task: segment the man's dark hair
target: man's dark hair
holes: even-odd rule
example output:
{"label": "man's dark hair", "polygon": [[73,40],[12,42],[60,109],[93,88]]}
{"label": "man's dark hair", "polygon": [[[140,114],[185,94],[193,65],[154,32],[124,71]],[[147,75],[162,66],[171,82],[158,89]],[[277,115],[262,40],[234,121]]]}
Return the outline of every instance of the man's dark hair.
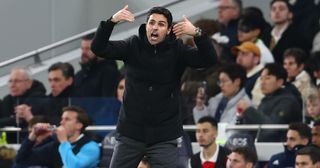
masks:
{"label": "man's dark hair", "polygon": [[167,19],[168,25],[168,27],[169,29],[172,25],[172,16],[171,12],[167,9],[163,7],[155,7],[151,8],[148,12],[147,21],[148,22],[150,16],[155,13],[157,14],[161,14],[165,16],[164,17]]}
{"label": "man's dark hair", "polygon": [[268,65],[267,63],[263,69],[264,70],[268,70],[268,75],[271,75],[276,77],[276,79],[283,79],[284,82],[284,84],[287,79],[287,72],[284,68],[284,67],[276,63],[268,63]]}
{"label": "man's dark hair", "polygon": [[49,121],[48,117],[41,115],[36,115],[30,120],[29,120],[28,124],[28,128],[32,128],[35,124],[40,123],[50,123],[50,119]]}
{"label": "man's dark hair", "polygon": [[81,130],[82,134],[84,132],[86,127],[91,124],[92,124],[92,121],[88,115],[82,108],[75,106],[68,106],[63,108],[63,112],[70,111],[77,113],[77,121],[83,124],[83,126]]}
{"label": "man's dark hair", "polygon": [[293,57],[298,65],[305,64],[305,61],[307,57],[307,55],[305,51],[299,48],[289,48],[285,50],[284,54],[283,59],[290,57]]}
{"label": "man's dark hair", "polygon": [[226,64],[222,66],[219,70],[219,74],[222,73],[222,72],[227,74],[230,79],[234,82],[236,79],[240,79],[240,88],[242,88],[243,87],[245,83],[247,78],[246,77],[246,72],[244,68],[240,65],[238,64],[233,63],[229,64]]}
{"label": "man's dark hair", "polygon": [[258,159],[257,154],[255,151],[247,147],[237,147],[233,149],[232,148],[232,152],[239,154],[244,158],[245,162],[248,162],[253,164],[254,165],[255,165]]}
{"label": "man's dark hair", "polygon": [[88,34],[82,37],[82,40],[93,40],[93,39],[95,35],[94,31],[93,33]]}
{"label": "man's dark hair", "polygon": [[272,5],[276,2],[284,2],[287,6],[290,12],[293,12],[293,6],[294,5],[290,4],[289,0],[272,0],[270,3],[270,7],[272,7]]}
{"label": "man's dark hair", "polygon": [[250,6],[243,9],[242,17],[243,16],[247,16],[247,15],[251,16],[254,15],[258,17],[264,18],[263,13],[260,8],[259,8],[255,6]]}
{"label": "man's dark hair", "polygon": [[313,165],[314,164],[320,161],[320,149],[318,147],[312,146],[309,146],[305,147],[301,149],[296,152],[296,156],[301,155],[308,155],[312,161]]}
{"label": "man's dark hair", "polygon": [[210,123],[213,127],[218,128],[218,126],[217,122],[213,117],[209,116],[205,116],[201,118],[200,118],[197,123],[200,124],[206,123],[206,122]]}
{"label": "man's dark hair", "polygon": [[238,30],[242,31],[243,32],[248,32],[256,29],[260,29],[261,32],[263,29],[264,23],[264,19],[262,17],[255,15],[251,15],[247,14],[249,15],[242,15],[242,16],[239,21],[238,26]]}
{"label": "man's dark hair", "polygon": [[199,27],[202,31],[206,32],[206,34],[210,37],[221,30],[221,26],[219,22],[217,20],[209,19],[201,19],[197,20],[194,24],[195,27]]}
{"label": "man's dark hair", "polygon": [[299,122],[295,123],[291,123],[289,126],[288,130],[293,130],[298,132],[299,136],[303,138],[307,138],[309,141],[310,142],[312,136],[311,132],[311,128],[306,124],[304,123]]}
{"label": "man's dark hair", "polygon": [[61,70],[64,77],[67,79],[71,77],[74,78],[74,69],[72,65],[68,63],[65,63],[59,62],[54,64],[49,67],[48,72],[49,72],[57,70]]}

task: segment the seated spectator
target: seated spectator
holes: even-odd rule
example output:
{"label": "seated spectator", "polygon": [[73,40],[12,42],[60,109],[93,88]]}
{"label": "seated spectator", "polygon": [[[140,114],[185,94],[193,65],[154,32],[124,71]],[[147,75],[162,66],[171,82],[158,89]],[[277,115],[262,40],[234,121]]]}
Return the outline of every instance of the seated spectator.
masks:
{"label": "seated spectator", "polygon": [[260,34],[259,37],[267,47],[268,46],[270,45],[271,34],[270,33],[272,29],[271,25],[265,19],[263,15],[263,13],[259,7],[253,6],[248,6],[250,7],[245,7],[242,12],[242,16],[250,16],[254,15],[260,17],[260,18],[262,21],[262,29]]}
{"label": "seated spectator", "polygon": [[243,147],[240,147],[233,149],[231,153],[228,157],[227,164],[227,168],[254,168],[256,163],[257,163],[258,159],[256,152],[249,149],[250,148]]}
{"label": "seated spectator", "polygon": [[294,167],[295,163],[295,156],[297,151],[310,143],[311,135],[311,129],[307,124],[299,123],[293,123],[289,125],[289,128],[287,132],[287,137],[286,144],[284,147],[284,152],[279,153],[272,156],[268,164],[268,168],[279,168],[290,167]]}
{"label": "seated spectator", "polygon": [[[27,126],[27,122],[34,117],[32,115],[38,115],[45,114],[44,108],[42,105],[43,99],[45,96],[46,90],[43,84],[37,80],[33,80],[30,73],[26,69],[20,68],[16,68],[11,70],[9,81],[9,94],[4,97],[2,107],[0,110],[0,127],[11,126],[16,126],[24,128],[28,127]],[[8,143],[16,143],[15,134],[8,133]]]}
{"label": "seated spectator", "polygon": [[[238,109],[240,109],[238,115],[243,119],[243,123],[248,124],[288,124],[294,122],[302,122],[302,105],[301,98],[300,94],[295,87],[289,84],[285,85],[287,78],[287,73],[284,68],[280,65],[276,64],[267,64],[264,68],[261,74],[261,89],[262,93],[266,95],[262,100],[260,104],[257,108],[252,107],[245,101],[240,101],[238,104]],[[285,138],[278,134],[274,134],[275,132],[264,131],[260,133],[262,140],[275,140],[279,138]]]}
{"label": "seated spectator", "polygon": [[28,137],[22,144],[20,149],[19,154],[16,159],[16,164],[33,165],[39,165],[49,167],[57,167],[80,168],[91,168],[96,167],[99,161],[100,151],[99,145],[93,141],[86,135],[84,133],[85,128],[90,124],[90,120],[86,112],[79,108],[74,106],[72,106],[63,108],[63,113],[61,119],[60,125],[54,132],[56,135],[56,140],[45,144],[37,148],[33,148],[34,145],[37,138],[41,133],[49,131],[48,129],[50,125],[47,123],[39,123],[34,126]]}
{"label": "seated spectator", "polygon": [[248,96],[245,92],[244,85],[246,78],[245,71],[240,65],[234,64],[230,64],[232,65],[227,65],[219,70],[219,85],[222,92],[214,97],[210,98],[208,102],[208,106],[205,105],[205,97],[204,88],[199,87],[196,99],[196,105],[193,110],[193,114],[195,123],[197,123],[198,119],[204,116],[210,116],[214,117],[216,121],[220,122],[224,122],[232,124],[235,124],[237,119],[236,113],[238,108],[236,108],[238,101],[242,100],[242,99],[250,104],[250,100]]}
{"label": "seated spectator", "polygon": [[247,79],[245,83],[245,88],[246,92],[249,96],[251,99],[252,95],[251,92],[257,80],[260,76],[263,66],[262,64],[259,64],[261,55],[259,48],[253,43],[251,42],[245,42],[238,46],[232,48],[232,52],[237,56],[236,60],[237,64],[241,65],[246,71],[246,75]]}
{"label": "seated spectator", "polygon": [[320,148],[320,123],[319,121],[314,123],[311,131],[312,133],[312,144]]}
{"label": "seated spectator", "polygon": [[51,90],[51,93],[48,95],[49,99],[48,111],[50,112],[50,115],[53,123],[58,124],[61,116],[63,107],[69,106],[71,101],[70,102],[70,97],[74,96],[74,69],[72,65],[68,63],[65,63],[59,62],[50,66],[48,70],[48,79]]}
{"label": "seated spectator", "polygon": [[95,34],[93,33],[83,37],[81,41],[81,62],[80,60],[81,69],[76,73],[74,85],[75,89],[75,95],[78,97],[112,97],[114,96],[117,84],[117,81],[120,75],[115,61],[113,60],[108,60],[97,57],[93,54],[91,50],[91,46],[92,40]]}
{"label": "seated spectator", "polygon": [[260,64],[264,65],[267,63],[272,63],[275,61],[271,52],[261,39],[259,39],[259,37],[263,29],[264,23],[264,22],[263,18],[256,15],[250,15],[248,14],[241,17],[238,26],[238,40],[242,43],[247,42],[251,42],[253,43],[259,48],[260,52]]}
{"label": "seated spectator", "polygon": [[282,64],[283,62],[283,56],[284,52],[286,49],[295,47],[303,49],[306,52],[308,52],[310,48],[308,48],[308,44],[304,42],[302,36],[301,38],[301,33],[292,23],[293,15],[294,15],[292,10],[293,10],[292,4],[290,4],[288,0],[272,0],[270,4],[271,8],[271,20],[274,25],[274,26],[271,32],[271,36],[272,36],[269,48],[271,51],[274,57],[276,63]]}
{"label": "seated spectator", "polygon": [[307,98],[306,103],[306,107],[308,116],[310,116],[306,119],[306,123],[310,123],[312,126],[314,123],[315,122],[320,121],[320,95],[318,90],[316,89],[312,89],[312,90]]}
{"label": "seated spectator", "polygon": [[304,101],[306,100],[310,90],[312,86],[312,83],[310,75],[304,70],[305,66],[305,61],[307,57],[307,54],[302,50],[298,48],[287,48],[289,49],[285,50],[283,58],[284,58],[283,63],[283,65],[286,70],[288,75],[287,80],[289,82],[296,86],[302,96]]}
{"label": "seated spectator", "polygon": [[[240,0],[219,0],[218,9],[218,20],[221,25],[221,30],[218,36],[218,38],[214,37],[213,38],[217,40],[219,44],[222,46],[222,50],[221,59],[223,61],[230,62],[230,61],[234,62],[235,60],[233,55],[232,54],[230,49],[234,46],[239,45],[239,42],[237,38],[237,28],[242,9],[242,1]],[[218,40],[216,39],[225,39],[223,40]]]}
{"label": "seated spectator", "polygon": [[218,145],[215,143],[217,135],[218,126],[217,123],[214,118],[210,117],[211,116],[207,116],[199,119],[196,126],[196,135],[197,141],[201,147],[200,152],[197,153],[192,156],[190,160],[190,167],[193,168],[205,167],[215,168],[213,167],[220,168],[225,168],[226,166],[226,161],[227,157],[230,152],[229,149],[223,147]]}
{"label": "seated spectator", "polygon": [[[34,148],[40,147],[46,144],[47,143],[51,142],[55,139],[51,137],[53,132],[49,131],[43,134],[39,135],[35,140],[35,142],[32,148],[36,149]],[[30,133],[37,123],[48,123],[50,122],[49,119],[44,116],[34,116],[28,123],[28,130]],[[21,168],[28,167],[28,165],[20,164],[15,163],[14,168]],[[17,153],[17,157],[21,157],[20,150]],[[37,165],[33,165],[31,166],[35,166]]]}
{"label": "seated spectator", "polygon": [[298,151],[297,152],[296,158],[295,161],[295,167],[298,168],[319,168],[320,166],[320,149],[316,147],[310,146],[303,148]]}

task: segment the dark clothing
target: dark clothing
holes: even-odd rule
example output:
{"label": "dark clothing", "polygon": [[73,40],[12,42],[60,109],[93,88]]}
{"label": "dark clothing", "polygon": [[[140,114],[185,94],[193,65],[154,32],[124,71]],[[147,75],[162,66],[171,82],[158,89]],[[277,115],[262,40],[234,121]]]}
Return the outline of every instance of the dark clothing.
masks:
{"label": "dark clothing", "polygon": [[291,150],[288,149],[287,146],[284,146],[285,151],[274,155],[271,157],[268,163],[268,168],[294,168],[295,166],[295,162],[296,152],[300,149],[306,146],[302,145],[298,145]]}
{"label": "dark clothing", "polygon": [[71,98],[74,94],[74,86],[72,85],[67,87],[58,95],[56,96],[51,95],[53,94],[48,95],[47,104],[46,103],[47,109],[47,113],[49,114],[51,122],[58,125],[60,121],[61,115],[62,117],[63,108],[71,105]]}
{"label": "dark clothing", "polygon": [[[290,84],[287,84],[286,87],[278,89],[271,94],[265,96],[262,100],[260,104],[257,109],[250,107],[244,112],[245,116],[243,122],[246,124],[288,124],[294,122],[302,122],[302,101],[301,96],[295,87]],[[283,135],[276,132],[278,131],[262,131],[260,135],[262,141],[271,141],[269,140],[278,141],[285,140],[285,134]]]}
{"label": "dark clothing", "polygon": [[297,0],[295,4],[294,2],[293,9],[293,23],[295,27],[296,27],[302,38],[303,42],[306,46],[309,52],[312,47],[312,43],[315,36],[318,31],[319,31],[320,27],[319,20],[320,16],[319,9],[317,9],[316,5],[314,1],[315,0]]}
{"label": "dark clothing", "polygon": [[23,95],[19,96],[13,96],[9,95],[5,96],[3,100],[3,104],[0,115],[0,127],[9,126],[16,126],[16,122],[14,109],[17,105],[26,104],[32,107],[32,111],[33,115],[37,115],[42,114],[41,102],[39,105],[38,101],[42,99],[38,99],[41,98],[45,97],[46,90],[43,84],[37,80],[33,80],[33,82],[31,88],[24,93]]}
{"label": "dark clothing", "polygon": [[118,70],[117,71],[117,66],[114,60],[102,60],[94,59],[89,62],[85,64],[81,64],[81,69],[75,76],[75,96],[78,97],[114,97],[117,86],[117,83],[119,79],[120,74]]}
{"label": "dark clothing", "polygon": [[[45,102],[45,96],[46,90],[43,84],[37,80],[33,80],[33,82],[31,88],[24,93],[23,95],[19,96],[14,96],[8,95],[4,97],[3,102],[2,108],[0,110],[0,127],[11,126],[17,126],[23,128],[21,129],[27,128],[27,122],[23,120],[19,120],[19,124],[17,125],[15,114],[15,107],[19,105],[25,104],[29,106],[31,106],[31,110],[33,115],[47,115],[44,104]],[[21,132],[18,137],[22,138],[21,139],[17,139],[16,133],[12,133],[8,132],[7,135],[7,139],[8,143],[18,143],[17,140],[23,140],[23,139],[26,134],[25,132]]]}
{"label": "dark clothing", "polygon": [[221,36],[227,36],[229,40],[228,43],[224,44],[221,44],[222,48],[222,50],[221,59],[226,62],[231,62],[229,61],[235,62],[235,58],[236,58],[231,52],[231,48],[240,44],[240,43],[238,40],[237,34],[238,32],[238,25],[239,19],[234,19],[236,20],[232,20],[225,26],[226,25],[222,25],[221,32]]}
{"label": "dark clothing", "polygon": [[177,168],[178,160],[178,148],[181,144],[181,138],[172,140],[164,141],[152,145],[148,145],[143,142],[138,141],[121,135],[117,137],[117,142],[115,145],[110,167],[108,168],[133,168],[137,167],[142,158],[146,155],[150,164],[152,168]]}
{"label": "dark clothing", "polygon": [[[215,168],[226,168],[226,165],[227,157],[231,152],[230,150],[224,147],[220,146],[219,149],[219,151],[217,159],[215,163]],[[200,152],[199,152],[195,154],[191,157],[190,161],[191,167],[192,168],[202,168],[202,165],[200,157]]]}
{"label": "dark clothing", "polygon": [[283,33],[281,37],[274,47],[271,51],[274,57],[276,63],[283,64],[283,56],[284,52],[286,49],[295,47],[296,48],[300,48],[306,52],[306,53],[310,53],[309,52],[308,44],[303,41],[303,39],[300,34],[302,33],[297,30],[293,24],[290,24],[287,28]]}
{"label": "dark clothing", "polygon": [[[23,165],[23,167],[32,166],[43,166],[49,168],[61,168],[63,165],[58,149],[60,144],[57,138],[55,136],[54,139],[49,142],[39,146],[33,147],[35,142],[31,141],[27,138],[25,140],[21,145],[16,157],[17,168],[22,168],[22,166],[20,167],[17,165]],[[71,145],[75,146],[72,148],[72,152],[76,155],[80,150],[83,146],[91,141],[89,137],[85,136]]]}
{"label": "dark clothing", "polygon": [[180,85],[180,79],[186,67],[189,66],[197,68],[210,66],[216,64],[216,54],[209,38],[205,35],[194,38],[198,48],[197,49],[184,45],[171,34],[162,42],[154,46],[149,43],[146,36],[145,24],[141,25],[139,32],[139,36],[135,35],[125,40],[119,41],[108,41],[115,24],[111,20],[101,22],[91,46],[92,51],[98,56],[110,59],[114,59],[123,60],[126,68],[126,82],[123,105],[121,109],[118,123],[117,130],[121,135],[149,144],[153,144],[164,141],[172,140],[180,137],[183,130],[182,127],[179,107]]}

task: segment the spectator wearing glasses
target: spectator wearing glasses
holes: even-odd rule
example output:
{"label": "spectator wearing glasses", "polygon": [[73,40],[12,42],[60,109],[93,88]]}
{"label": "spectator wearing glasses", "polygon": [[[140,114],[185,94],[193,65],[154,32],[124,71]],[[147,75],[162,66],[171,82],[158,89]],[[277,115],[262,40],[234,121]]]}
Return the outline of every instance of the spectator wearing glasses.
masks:
{"label": "spectator wearing glasses", "polygon": [[207,107],[205,104],[205,100],[206,100],[204,91],[202,87],[199,88],[196,98],[196,105],[193,110],[194,120],[196,124],[200,118],[204,116],[210,116],[214,117],[216,121],[220,122],[224,122],[232,124],[235,124],[237,120],[236,111],[237,113],[237,104],[240,100],[244,100],[250,104],[251,102],[249,97],[246,93],[244,88],[244,84],[246,80],[246,72],[240,65],[232,63],[234,64],[226,65],[219,70],[219,78],[218,85],[220,86],[221,92],[215,96],[209,99]]}
{"label": "spectator wearing glasses", "polygon": [[[33,115],[40,115],[44,113],[42,105],[43,97],[45,97],[46,90],[43,84],[36,80],[32,79],[30,72],[28,70],[21,68],[15,68],[11,70],[9,81],[9,94],[3,98],[3,104],[0,115],[0,127],[9,126],[19,126],[23,128],[27,128],[27,122],[33,118]],[[15,137],[8,135],[8,139],[9,143],[11,142],[15,142]]]}
{"label": "spectator wearing glasses", "polygon": [[[221,59],[227,61],[235,61],[234,57],[232,55],[231,50],[230,52],[231,47],[235,46],[239,44],[239,42],[237,38],[237,29],[238,23],[242,10],[242,1],[240,0],[219,0],[218,11],[218,20],[221,24],[222,25],[221,30],[219,35],[216,34],[216,35],[212,37],[217,40],[220,45],[222,46],[222,50]],[[216,39],[218,35],[221,39],[226,39],[222,41]]]}

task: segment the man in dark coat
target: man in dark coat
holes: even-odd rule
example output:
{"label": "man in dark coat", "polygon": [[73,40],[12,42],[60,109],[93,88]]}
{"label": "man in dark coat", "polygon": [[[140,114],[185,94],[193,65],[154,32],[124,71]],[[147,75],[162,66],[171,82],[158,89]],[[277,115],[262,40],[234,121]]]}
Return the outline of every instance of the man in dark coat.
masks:
{"label": "man in dark coat", "polygon": [[71,103],[71,97],[75,94],[74,91],[74,69],[72,65],[68,63],[65,63],[59,62],[50,66],[48,70],[48,76],[49,84],[51,89],[51,93],[48,95],[47,108],[48,113],[50,113],[50,117],[51,121],[55,124],[59,124],[61,115],[62,115],[62,111],[63,107],[69,106]]}
{"label": "man in dark coat", "polygon": [[271,40],[269,48],[274,56],[275,62],[282,64],[283,62],[283,56],[284,52],[286,49],[295,47],[296,48],[300,48],[304,50],[304,51],[308,53],[311,48],[309,47],[307,42],[305,42],[301,36],[301,32],[297,28],[292,22],[293,17],[292,6],[289,2],[289,0],[272,0],[271,3],[271,19],[274,25],[274,26],[271,32]]}
{"label": "man in dark coat", "polygon": [[[288,124],[294,122],[302,122],[302,100],[301,95],[295,86],[292,85],[285,82],[287,79],[287,73],[283,67],[278,64],[273,63],[271,64],[267,64],[262,71],[261,76],[261,92],[265,95],[257,109],[253,107],[249,107],[247,102],[243,101],[239,102],[238,105],[239,112],[239,116],[243,117],[243,122],[246,124]],[[261,140],[266,141],[281,141],[285,140],[285,134],[280,134],[276,131],[272,130],[273,131],[262,131],[260,135]]]}
{"label": "man in dark coat", "polygon": [[[3,98],[3,103],[0,115],[0,127],[11,126],[16,126],[26,128],[27,122],[33,118],[33,115],[44,115],[44,108],[41,103],[43,98],[45,97],[46,90],[44,86],[41,82],[32,79],[30,73],[25,69],[17,68],[12,70],[10,74],[9,85],[9,91],[10,93]],[[8,142],[14,142],[14,137],[9,136]]]}
{"label": "man in dark coat", "polygon": [[[126,68],[126,79],[125,90],[122,109],[120,113],[117,129],[119,133],[118,140],[110,167],[132,168],[137,166],[142,158],[146,155],[150,160],[151,167],[157,168],[159,167],[176,168],[178,151],[177,148],[181,144],[182,127],[179,108],[180,85],[180,79],[186,67],[189,66],[199,68],[208,67],[216,63],[216,53],[208,37],[198,28],[194,27],[190,21],[186,18],[181,22],[177,23],[172,29],[172,16],[170,11],[162,7],[154,7],[149,12],[146,24],[141,25],[139,32],[139,36],[135,35],[125,40],[119,41],[109,41],[113,28],[119,21],[134,21],[134,16],[128,9],[128,5],[123,8],[106,21],[101,22],[91,46],[92,51],[98,56],[110,59],[114,59],[123,60]],[[180,40],[175,40],[174,33],[177,38],[187,34],[193,36],[198,49],[196,49],[182,44]]]}
{"label": "man in dark coat", "polygon": [[83,37],[81,43],[81,60],[80,64],[82,69],[76,73],[74,85],[75,85],[75,96],[80,97],[115,97],[115,91],[117,87],[117,82],[119,79],[120,74],[117,68],[116,62],[113,60],[107,60],[97,57],[92,53],[91,49],[91,45],[94,34],[90,34]]}

